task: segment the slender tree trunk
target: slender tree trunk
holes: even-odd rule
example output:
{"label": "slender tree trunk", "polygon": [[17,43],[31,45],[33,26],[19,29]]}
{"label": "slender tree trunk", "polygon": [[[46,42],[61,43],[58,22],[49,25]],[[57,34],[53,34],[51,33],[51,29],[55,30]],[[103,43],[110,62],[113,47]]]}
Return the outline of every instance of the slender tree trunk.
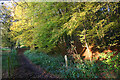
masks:
{"label": "slender tree trunk", "polygon": [[[90,54],[90,52],[89,47],[86,40],[86,31],[84,27],[85,32],[84,31],[84,36],[85,42],[87,49],[88,53]],[[90,61],[92,61],[91,58],[91,56],[89,54]]]}

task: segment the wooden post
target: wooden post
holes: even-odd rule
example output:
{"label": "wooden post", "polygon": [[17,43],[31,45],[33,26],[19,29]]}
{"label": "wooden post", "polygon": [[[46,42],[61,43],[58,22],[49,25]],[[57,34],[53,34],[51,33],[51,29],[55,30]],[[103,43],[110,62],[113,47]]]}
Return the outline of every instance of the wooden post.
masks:
{"label": "wooden post", "polygon": [[11,77],[10,70],[10,57],[8,55],[8,77],[10,78]]}
{"label": "wooden post", "polygon": [[68,67],[67,55],[65,55],[65,59],[66,67]]}

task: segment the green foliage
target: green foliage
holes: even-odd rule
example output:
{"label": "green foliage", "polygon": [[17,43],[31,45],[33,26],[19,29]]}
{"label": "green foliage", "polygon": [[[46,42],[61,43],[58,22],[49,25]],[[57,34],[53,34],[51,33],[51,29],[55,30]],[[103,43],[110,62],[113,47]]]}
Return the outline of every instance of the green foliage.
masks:
{"label": "green foliage", "polygon": [[[117,37],[119,38],[120,37],[118,32],[119,28],[119,22],[118,22],[120,18],[116,18],[120,16],[119,15],[117,11],[118,7],[117,3],[93,3],[85,2],[87,3],[73,2],[68,3],[66,1],[65,3],[61,2],[60,3],[54,2],[48,3],[50,2],[40,2],[42,3],[34,2],[25,2],[27,3],[21,2],[17,2],[17,4],[13,10],[14,10],[14,13],[13,20],[17,20],[15,23],[14,21],[10,27],[11,32],[9,33],[13,35],[15,41],[21,40],[20,41],[20,43],[26,46],[28,46],[34,49],[36,47],[37,47],[43,52],[47,53],[51,51],[57,46],[58,46],[58,43],[63,43],[65,38],[65,42],[70,43],[68,42],[66,36],[70,36],[69,40],[70,38],[71,40],[72,36],[80,36],[80,38],[79,38],[81,42],[84,46],[85,40],[85,38],[88,44],[95,44],[98,46],[106,46],[111,44],[118,43],[119,39],[115,38]],[[84,36],[84,31],[86,34],[86,38]],[[107,10],[109,9],[110,11]]]}
{"label": "green foliage", "polygon": [[1,34],[2,38],[2,46],[5,47],[13,48],[15,46],[16,42],[17,41],[13,40],[13,36],[9,33],[11,32],[10,27],[12,23],[11,20],[12,22],[11,12],[9,8],[8,6],[8,8],[4,5],[3,4],[1,8],[0,12],[1,10],[0,16],[1,14],[0,21],[1,19],[0,27],[1,25],[1,30],[2,34],[1,32],[2,36]]}
{"label": "green foliage", "polygon": [[95,73],[97,70],[96,68],[98,67],[93,64],[90,64],[92,63],[88,61],[88,63],[86,60],[86,63],[75,63],[71,62],[69,56],[68,59],[68,68],[65,67],[65,64],[64,57],[60,56],[62,55],[58,55],[55,57],[51,56],[44,53],[38,53],[37,50],[32,52],[29,50],[28,50],[24,53],[26,57],[27,56],[31,61],[37,65],[39,65],[43,68],[49,72],[50,72],[63,78],[89,78],[87,77],[92,78],[97,78],[97,74],[96,76]]}
{"label": "green foliage", "polygon": [[120,57],[120,53],[119,53],[116,55],[114,54],[118,52],[110,52],[112,53],[108,52],[107,54],[103,53],[100,54],[100,57],[104,59],[103,60],[102,62],[103,62],[108,65],[109,66],[107,66],[109,70],[117,69],[114,71],[118,71],[120,69],[119,65],[120,59],[119,61]]}
{"label": "green foliage", "polygon": [[[38,52],[37,50],[33,51],[28,50],[24,53],[34,64],[39,65],[43,68],[48,72],[52,73],[61,77],[62,78],[100,78],[100,77],[103,72],[105,76],[106,74],[105,78],[110,78],[114,76],[109,76],[112,75],[111,71],[119,72],[117,71],[119,71],[119,66],[115,66],[116,65],[118,65],[118,59],[119,57],[116,58],[114,55],[113,59],[111,59],[109,57],[112,56],[112,53],[107,55],[109,56],[107,57],[108,56],[104,57],[109,59],[105,59],[107,60],[99,61],[92,61],[92,62],[87,60],[81,61],[80,62],[79,55],[76,55],[77,60],[72,60],[72,59],[69,55],[68,58],[68,67],[66,67],[64,59],[65,58],[60,55],[53,56],[51,55],[46,55],[48,54]],[[109,66],[112,65],[115,67],[113,67]],[[102,54],[105,55],[107,54]],[[117,56],[120,54],[116,55]],[[100,56],[103,57],[105,56]],[[108,75],[106,75],[107,73]]]}
{"label": "green foliage", "polygon": [[[54,69],[58,70],[61,64],[60,63],[64,62],[64,58],[61,56],[56,57],[48,56],[47,54],[41,53],[37,53],[37,50],[33,52],[32,52],[29,50],[27,50],[24,54],[34,63],[38,65],[42,65],[40,66],[42,67],[49,71],[54,73]],[[56,66],[56,67],[55,68],[55,66]]]}
{"label": "green foliage", "polygon": [[[101,57],[106,59],[107,60],[103,60],[100,64],[95,64],[95,62],[83,61],[80,59],[80,55],[75,55],[75,59],[72,63],[71,61],[73,60],[68,60],[68,66],[70,66],[66,69],[64,62],[64,58],[62,56],[58,55],[55,57],[48,56],[46,53],[52,52],[57,46],[58,48],[58,52],[68,49],[68,48],[73,50],[74,47],[70,46],[70,42],[79,39],[84,47],[86,42],[87,43],[87,47],[92,44],[94,44],[100,47],[104,47],[118,43],[119,43],[120,37],[120,26],[120,22],[119,24],[120,18],[119,9],[120,7],[118,3],[105,3],[107,2],[99,3],[87,2],[83,3],[79,2],[40,2],[18,2],[14,3],[17,4],[11,9],[14,13],[14,15],[10,16],[11,12],[6,6],[1,7],[5,10],[1,11],[3,12],[2,17],[5,15],[3,24],[2,37],[3,37],[2,42],[2,46],[6,46],[12,48],[16,45],[20,45],[18,43],[27,47],[30,47],[32,51],[26,50],[25,55],[33,61],[33,63],[40,65],[48,71],[52,73],[61,74],[62,77],[70,78],[71,77],[76,77],[76,76],[81,78],[86,77],[90,77],[94,78],[98,77],[94,74],[100,71],[96,69],[100,69],[102,68],[98,65],[103,66],[103,68],[109,68],[109,70],[115,69],[119,69],[118,64],[119,58],[119,54],[115,56],[113,56],[113,53],[106,54],[102,53]],[[39,52],[38,50],[34,51],[35,47],[38,47]],[[58,46],[62,44],[62,46],[58,47]],[[43,53],[38,53],[40,52],[45,52]],[[59,50],[59,49],[63,49],[64,50]],[[16,52],[11,52],[14,53]],[[111,58],[112,55],[113,57]]]}
{"label": "green foliage", "polygon": [[[16,68],[15,67],[19,66],[18,61],[17,63],[17,59],[16,50],[13,50],[12,53],[5,51],[2,52],[2,67],[3,71],[8,71],[9,67],[8,66],[8,61],[11,67],[11,71],[12,71]],[[8,59],[9,56],[9,61]]]}

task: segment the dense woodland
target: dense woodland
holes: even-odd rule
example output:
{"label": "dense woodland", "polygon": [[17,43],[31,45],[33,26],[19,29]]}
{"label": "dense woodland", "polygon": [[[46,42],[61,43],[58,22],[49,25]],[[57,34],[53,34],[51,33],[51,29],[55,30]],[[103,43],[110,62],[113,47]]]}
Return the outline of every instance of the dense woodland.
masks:
{"label": "dense woodland", "polygon": [[[30,49],[30,51],[35,52],[35,51],[44,53],[46,55],[45,53],[53,55],[63,55],[61,56],[67,55],[72,60],[76,63],[82,64],[83,59],[84,60],[88,60],[91,64],[95,60],[106,60],[105,63],[114,66],[115,69],[119,70],[119,66],[118,64],[119,60],[120,48],[120,3],[118,2],[13,2],[12,7],[7,7],[3,5],[1,9],[1,22],[3,26],[2,27],[2,47],[8,47],[11,49],[13,49],[22,47],[26,48],[25,47]],[[112,61],[115,61],[113,60],[118,61],[113,64]],[[28,51],[27,51],[27,52],[32,53]],[[101,57],[99,56],[102,55]]]}

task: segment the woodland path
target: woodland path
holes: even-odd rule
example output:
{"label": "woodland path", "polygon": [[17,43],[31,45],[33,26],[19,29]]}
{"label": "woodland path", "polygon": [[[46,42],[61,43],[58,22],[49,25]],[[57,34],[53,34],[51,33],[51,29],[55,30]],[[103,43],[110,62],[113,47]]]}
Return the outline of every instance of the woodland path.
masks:
{"label": "woodland path", "polygon": [[[17,57],[17,61],[19,62],[20,66],[15,69],[12,77],[10,77],[14,79],[13,80],[17,78],[21,78],[25,80],[27,80],[35,78],[42,79],[40,78],[45,79],[54,79],[52,78],[57,79],[55,78],[60,79],[60,77],[54,75],[45,71],[44,69],[39,66],[34,64],[23,54],[25,50],[20,49],[18,52]],[[104,77],[103,74],[104,74],[108,75],[106,74],[108,73],[104,73],[102,74],[101,73],[101,77],[99,78],[104,78]],[[115,78],[115,75],[111,75],[111,77]],[[110,74],[112,74],[111,72]]]}
{"label": "woodland path", "polygon": [[24,78],[28,80],[28,79],[35,78],[45,78],[43,79],[52,78],[58,78],[58,77],[53,75],[53,74],[48,73],[43,69],[41,67],[34,64],[26,57],[25,57],[23,53],[25,51],[23,50],[24,51],[20,50],[18,53],[18,58],[17,58],[20,65],[18,68],[16,68],[12,77],[13,78]]}

